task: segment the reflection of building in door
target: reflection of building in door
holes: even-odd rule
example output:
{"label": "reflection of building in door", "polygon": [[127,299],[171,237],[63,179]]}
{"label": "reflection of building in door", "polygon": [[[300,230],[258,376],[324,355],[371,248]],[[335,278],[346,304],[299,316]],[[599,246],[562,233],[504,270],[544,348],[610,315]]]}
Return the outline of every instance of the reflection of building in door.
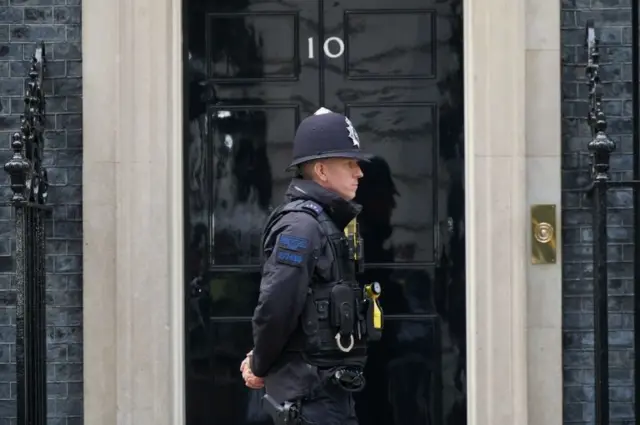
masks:
{"label": "reflection of building in door", "polygon": [[461,1],[457,0],[344,0],[333,2],[314,0],[290,3],[241,0],[186,1],[188,62],[184,63],[189,90],[185,124],[187,281],[192,283],[187,314],[187,416],[189,425],[220,423],[270,423],[258,407],[259,394],[243,387],[237,367],[251,345],[250,319],[257,297],[259,281],[259,234],[269,209],[280,202],[290,176],[283,172],[291,156],[291,142],[298,122],[322,106],[348,114],[359,132],[363,147],[377,155],[372,163],[363,165],[365,175],[356,199],[364,205],[360,221],[365,243],[366,269],[361,283],[377,280],[383,284],[383,305],[388,318],[383,340],[372,348],[367,370],[368,390],[358,395],[360,424],[465,424],[464,337],[463,132]]}

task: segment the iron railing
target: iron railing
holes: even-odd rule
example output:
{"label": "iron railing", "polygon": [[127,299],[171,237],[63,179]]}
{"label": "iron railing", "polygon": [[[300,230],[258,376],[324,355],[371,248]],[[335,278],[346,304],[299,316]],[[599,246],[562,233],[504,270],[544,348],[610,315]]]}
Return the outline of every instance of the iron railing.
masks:
{"label": "iron railing", "polygon": [[613,188],[626,188],[637,189],[640,185],[640,180],[612,181],[609,176],[611,155],[616,150],[616,143],[607,136],[607,121],[602,104],[602,87],[600,77],[600,53],[599,42],[593,21],[589,19],[586,28],[585,46],[587,50],[587,62],[586,71],[589,88],[589,104],[588,123],[591,130],[592,139],[588,146],[591,158],[591,184],[589,191],[592,203],[593,221],[593,257],[594,267],[593,271],[595,351],[595,423],[599,425],[608,425],[610,421],[609,390],[608,299],[607,228],[607,191]]}
{"label": "iron railing", "polygon": [[46,319],[45,290],[46,272],[45,261],[46,247],[45,224],[48,182],[46,170],[43,166],[43,131],[45,120],[45,101],[43,89],[43,80],[45,73],[45,48],[42,42],[36,49],[29,72],[24,101],[25,106],[20,131],[13,135],[11,146],[14,156],[3,166],[9,175],[12,193],[11,202],[15,219],[15,252],[17,301],[16,310],[16,327],[17,425],[45,425],[47,414],[46,367]]}

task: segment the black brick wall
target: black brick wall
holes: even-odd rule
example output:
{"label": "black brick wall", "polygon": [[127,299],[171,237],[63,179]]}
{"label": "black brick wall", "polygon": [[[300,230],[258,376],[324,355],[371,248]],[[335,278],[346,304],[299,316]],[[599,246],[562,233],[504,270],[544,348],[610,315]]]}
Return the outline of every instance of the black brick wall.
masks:
{"label": "black brick wall", "polygon": [[[586,61],[584,39],[586,20],[593,18],[602,42],[602,76],[604,85],[605,111],[609,118],[610,136],[617,142],[617,151],[612,160],[612,178],[617,179],[632,179],[633,146],[632,141],[632,95],[631,0],[562,0],[562,47],[563,69],[562,83],[563,131],[563,250],[564,254],[563,271],[564,424],[594,424],[594,357],[592,257],[592,240],[590,204],[581,191],[589,183],[587,148],[591,136],[585,119],[588,109],[584,72]],[[634,424],[633,387],[633,242],[634,238],[632,196],[627,190],[613,191],[609,199],[609,237],[610,283],[609,317],[610,331],[610,378],[611,424]]]}
{"label": "black brick wall", "polygon": [[[80,0],[0,0],[0,159],[3,164],[9,156],[10,134],[19,129],[19,116],[23,109],[22,96],[30,58],[34,51],[36,41],[45,40],[48,60],[48,78],[45,84],[48,116],[45,159],[50,179],[50,202],[54,207],[48,230],[47,286],[48,318],[48,358],[49,424],[72,425],[82,423],[82,267],[81,177],[82,153],[81,112],[82,106]],[[15,424],[15,323],[13,265],[11,261],[0,261],[0,382],[0,425]],[[3,206],[0,210],[0,256],[11,256],[9,237],[13,231],[9,208]],[[4,200],[9,200],[7,180],[3,178],[2,196]]]}

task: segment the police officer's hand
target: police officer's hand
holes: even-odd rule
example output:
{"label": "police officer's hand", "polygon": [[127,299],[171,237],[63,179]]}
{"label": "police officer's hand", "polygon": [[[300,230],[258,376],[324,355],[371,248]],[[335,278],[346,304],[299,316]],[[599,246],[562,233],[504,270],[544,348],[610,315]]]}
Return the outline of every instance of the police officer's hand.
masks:
{"label": "police officer's hand", "polygon": [[247,354],[247,356],[242,362],[240,366],[240,370],[242,374],[246,386],[252,389],[260,389],[264,387],[264,379],[257,377],[252,373],[250,365],[250,360],[252,353],[252,351]]}

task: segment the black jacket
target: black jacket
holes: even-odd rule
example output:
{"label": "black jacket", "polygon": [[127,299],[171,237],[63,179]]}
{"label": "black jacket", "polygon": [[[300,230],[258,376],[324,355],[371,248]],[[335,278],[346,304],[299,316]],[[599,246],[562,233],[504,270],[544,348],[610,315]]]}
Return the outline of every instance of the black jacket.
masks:
{"label": "black jacket", "polygon": [[[327,241],[318,222],[309,214],[302,212],[290,212],[280,218],[266,237],[264,249],[265,256],[258,304],[253,315],[253,356],[251,362],[252,372],[259,377],[266,377],[267,391],[277,399],[285,397],[281,401],[303,395],[293,393],[306,392],[317,376],[315,368],[303,362],[299,355],[283,352],[293,333],[300,324],[300,317],[304,307],[309,284],[314,273],[330,279],[332,256]],[[345,200],[334,193],[309,180],[293,179],[286,193],[285,203],[300,199],[314,201],[321,206],[338,228],[343,229],[362,210],[358,204]],[[283,241],[296,241],[293,259],[290,250],[284,256],[281,248]],[[283,391],[283,385],[288,389]]]}

